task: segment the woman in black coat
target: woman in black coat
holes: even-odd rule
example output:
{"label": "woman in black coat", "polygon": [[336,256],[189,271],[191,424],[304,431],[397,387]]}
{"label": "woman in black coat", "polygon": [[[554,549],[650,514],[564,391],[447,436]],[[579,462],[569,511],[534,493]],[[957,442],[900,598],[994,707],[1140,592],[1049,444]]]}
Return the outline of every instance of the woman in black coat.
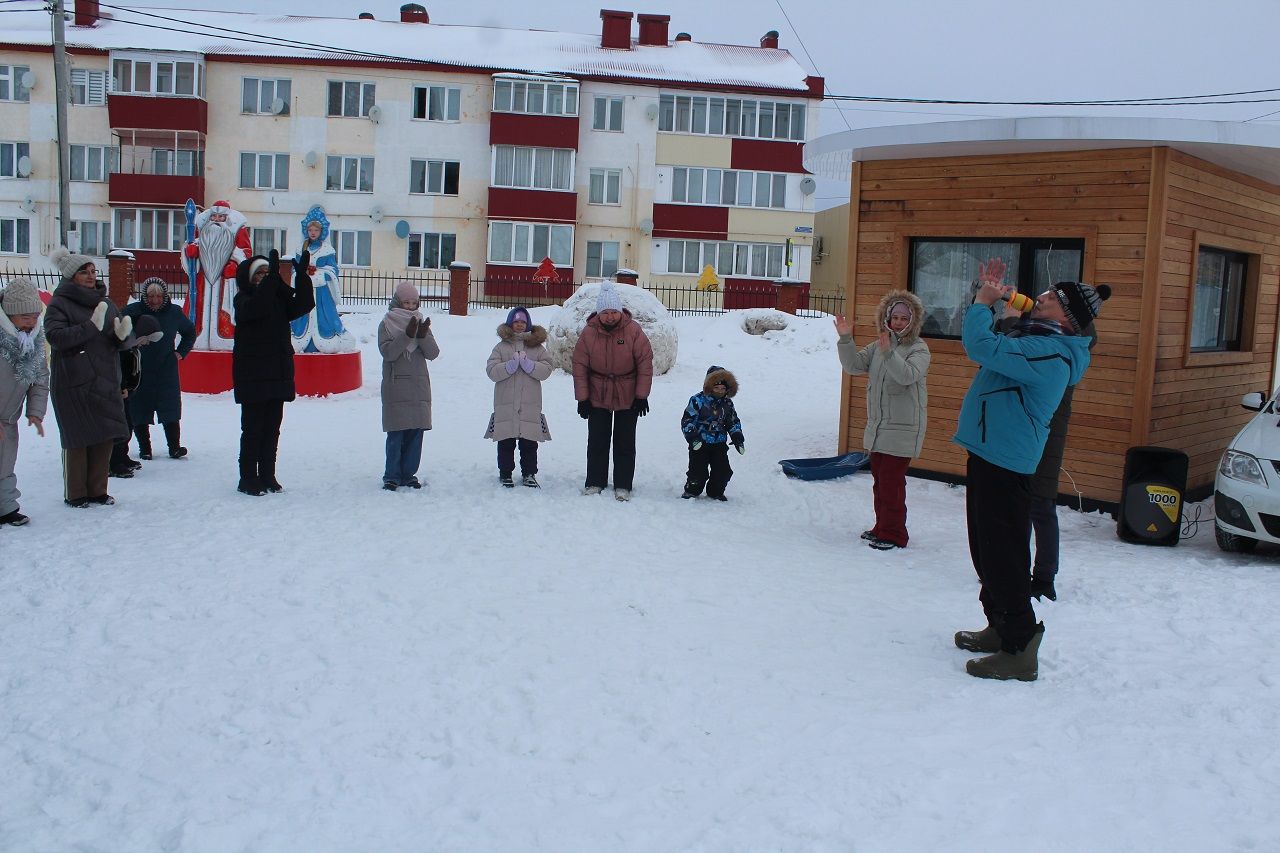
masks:
{"label": "woman in black coat", "polygon": [[240,476],[238,491],[255,496],[284,490],[275,477],[278,442],[284,402],[295,400],[293,349],[289,322],[308,314],[315,305],[311,278],[307,273],[310,253],[304,251],[294,269],[294,287],[288,287],[279,273],[279,254],[273,249],[269,259],[259,255],[241,262],[237,270],[237,292],[234,298],[235,324],[232,371],[235,401],[242,405],[242,430],[239,462]]}
{"label": "woman in black coat", "polygon": [[191,350],[196,340],[195,326],[181,309],[170,301],[167,287],[159,278],[147,283],[142,301],[129,304],[124,310],[124,314],[133,318],[135,327],[140,316],[152,316],[158,323],[164,337],[141,349],[141,380],[136,390],[129,395],[127,403],[130,421],[138,442],[140,457],[145,460],[153,458],[149,425],[158,420],[163,426],[170,457],[175,459],[188,455],[180,440],[181,397],[178,364]]}

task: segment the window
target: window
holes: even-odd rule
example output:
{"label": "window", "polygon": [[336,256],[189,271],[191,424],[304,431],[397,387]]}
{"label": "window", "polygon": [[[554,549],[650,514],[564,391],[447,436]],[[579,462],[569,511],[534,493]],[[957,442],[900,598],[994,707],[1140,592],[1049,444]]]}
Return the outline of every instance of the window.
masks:
{"label": "window", "polygon": [[925,316],[922,332],[926,336],[956,338],[960,336],[964,313],[972,302],[979,264],[999,256],[1007,265],[1005,284],[1016,284],[1019,291],[1033,298],[1060,281],[1081,279],[1085,243],[1079,238],[913,238],[911,242],[911,264],[909,272],[909,289],[918,295],[924,304]]}
{"label": "window", "polygon": [[30,71],[29,66],[21,65],[0,65],[0,101],[7,101],[30,102],[30,91],[22,82],[24,75]]}
{"label": "window", "polygon": [[370,267],[371,263],[371,251],[372,231],[332,231],[331,234],[340,265],[345,266]]}
{"label": "window", "polygon": [[460,121],[460,87],[432,86],[414,86],[413,119],[433,121]]}
{"label": "window", "polygon": [[437,233],[411,233],[409,237],[407,260],[407,266],[411,268],[438,269],[447,269],[455,259],[456,245],[456,235]]}
{"label": "window", "polygon": [[622,131],[623,105],[623,98],[619,96],[595,96],[594,101],[592,129],[600,131]]}
{"label": "window", "polygon": [[182,210],[172,209],[137,209],[117,208],[114,212],[115,248],[176,251],[185,245],[185,216]]}
{"label": "window", "polygon": [[659,102],[659,130],[668,132],[732,136],[801,141],[805,140],[805,105],[715,97],[675,95],[661,95]]}
{"label": "window", "polygon": [[79,240],[79,246],[78,253],[98,257],[105,257],[112,248],[110,239],[111,227],[109,222],[80,221],[72,223],[72,232],[78,234]]}
{"label": "window", "polygon": [[489,261],[494,263],[537,264],[549,256],[555,265],[568,266],[572,264],[573,225],[553,225],[540,223],[495,221],[490,223],[489,248]]}
{"label": "window", "polygon": [[268,255],[273,248],[283,256],[287,253],[287,239],[288,229],[260,228],[250,228],[250,236],[254,254]]}
{"label": "window", "polygon": [[159,175],[184,176],[200,176],[203,171],[203,152],[189,149],[169,149],[157,148],[152,150],[153,167],[152,174]]}
{"label": "window", "polygon": [[737,170],[705,169],[693,167],[675,167],[673,171],[672,188],[672,202],[679,203],[772,208],[785,209],[787,176],[783,173],[748,172]]}
{"label": "window", "polygon": [[241,152],[240,157],[240,188],[249,189],[270,189],[287,190],[289,183],[289,158],[287,154]]}
{"label": "window", "polygon": [[614,169],[591,169],[589,175],[589,204],[620,205],[620,187],[621,171]]}
{"label": "window", "polygon": [[358,117],[367,116],[371,107],[375,105],[375,84],[356,81],[328,81],[328,115],[332,117]]}
{"label": "window", "polygon": [[156,54],[145,58],[127,57],[115,57],[112,61],[112,91],[121,93],[203,97],[204,93],[203,63],[195,60],[183,60]]}
{"label": "window", "polygon": [[[242,113],[248,114],[289,115],[291,108],[291,79],[273,79],[250,77],[244,77],[242,83]],[[273,109],[273,104],[277,98],[283,103],[283,109],[277,114]]]}
{"label": "window", "polygon": [[667,269],[668,273],[699,274],[709,264],[719,275],[776,279],[782,276],[787,253],[785,244],[712,242],[672,240],[668,242],[668,254]]}
{"label": "window", "polygon": [[492,186],[537,189],[572,190],[574,152],[570,149],[532,148],[503,145],[494,146],[493,173]]}
{"label": "window", "polygon": [[70,73],[70,80],[72,99],[72,104],[85,105],[104,105],[106,101],[106,88],[107,82],[105,70],[72,69]]}
{"label": "window", "polygon": [[578,115],[578,85],[571,83],[547,82],[521,79],[500,78],[495,81],[493,112],[508,112],[574,116]]}
{"label": "window", "polygon": [[460,162],[456,161],[411,159],[410,180],[409,193],[414,194],[447,195],[459,195]]}
{"label": "window", "polygon": [[70,181],[106,182],[108,174],[118,170],[118,149],[108,146],[71,144],[69,152],[70,168]]}
{"label": "window", "polygon": [[587,241],[586,275],[590,277],[609,278],[615,276],[618,269],[619,249],[620,243],[614,242]]}
{"label": "window", "polygon": [[18,161],[24,157],[29,158],[30,146],[28,142],[0,142],[0,178],[18,178],[27,176],[19,174]]}
{"label": "window", "polygon": [[1200,245],[1197,257],[1190,339],[1190,352],[1240,351],[1245,311],[1245,295],[1249,265],[1249,255]]}
{"label": "window", "polygon": [[0,254],[30,254],[30,243],[29,220],[22,218],[0,218]]}
{"label": "window", "polygon": [[326,191],[360,192],[373,192],[374,159],[370,157],[357,157],[327,156]]}

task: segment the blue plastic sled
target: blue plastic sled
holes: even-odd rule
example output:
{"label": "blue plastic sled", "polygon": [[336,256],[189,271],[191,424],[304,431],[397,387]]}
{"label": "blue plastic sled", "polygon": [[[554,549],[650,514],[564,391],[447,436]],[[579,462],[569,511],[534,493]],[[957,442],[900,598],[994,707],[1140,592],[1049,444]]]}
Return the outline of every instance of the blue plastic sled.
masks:
{"label": "blue plastic sled", "polygon": [[786,476],[806,480],[823,480],[837,478],[853,474],[869,465],[869,454],[862,452],[852,452],[834,457],[780,460],[780,464]]}

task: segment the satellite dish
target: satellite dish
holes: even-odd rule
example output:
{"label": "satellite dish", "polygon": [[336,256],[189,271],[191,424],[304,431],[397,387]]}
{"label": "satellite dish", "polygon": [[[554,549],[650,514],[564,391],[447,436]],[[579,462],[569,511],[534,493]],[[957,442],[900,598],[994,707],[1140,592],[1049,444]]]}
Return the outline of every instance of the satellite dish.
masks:
{"label": "satellite dish", "polygon": [[659,106],[655,103],[651,103],[646,107],[645,114],[648,120],[653,121],[657,119],[659,114]]}
{"label": "satellite dish", "polygon": [[380,122],[382,115],[381,107],[374,105],[369,108],[367,115],[370,121],[376,124]]}
{"label": "satellite dish", "polygon": [[407,221],[402,219],[396,222],[394,229],[396,236],[401,239],[406,239],[410,232],[410,225]]}
{"label": "satellite dish", "polygon": [[32,169],[31,160],[29,156],[22,156],[17,159],[16,167],[18,176],[24,178],[30,176]]}
{"label": "satellite dish", "polygon": [[375,222],[381,222],[384,217],[384,212],[381,206],[374,206],[370,212],[370,218]]}
{"label": "satellite dish", "polygon": [[33,72],[28,70],[22,74],[20,80],[22,87],[29,90],[34,89],[36,82],[36,77]]}
{"label": "satellite dish", "polygon": [[653,220],[648,218],[640,220],[639,224],[639,229],[642,235],[648,236],[652,233],[654,225]]}
{"label": "satellite dish", "polygon": [[287,102],[282,99],[277,97],[271,102],[270,111],[273,115],[280,115],[286,112],[288,106]]}
{"label": "satellite dish", "polygon": [[800,192],[806,196],[812,195],[816,190],[816,180],[811,176],[806,176],[800,181],[799,186]]}
{"label": "satellite dish", "polygon": [[[26,212],[30,213],[34,213],[36,205],[32,197],[28,196],[19,204],[20,208]],[[68,232],[68,237],[71,232]]]}
{"label": "satellite dish", "polygon": [[304,164],[308,167],[315,167],[318,161],[318,154],[313,150],[311,150],[306,152],[303,158]]}

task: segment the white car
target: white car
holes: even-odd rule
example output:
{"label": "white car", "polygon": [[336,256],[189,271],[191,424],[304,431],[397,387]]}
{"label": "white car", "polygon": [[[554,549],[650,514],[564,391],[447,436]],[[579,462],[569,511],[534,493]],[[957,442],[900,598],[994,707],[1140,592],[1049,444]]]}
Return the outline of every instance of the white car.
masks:
{"label": "white car", "polygon": [[1218,545],[1225,551],[1252,552],[1259,541],[1280,544],[1280,409],[1277,404],[1278,388],[1269,401],[1262,392],[1247,393],[1241,400],[1242,407],[1258,413],[1234,438],[1221,458],[1215,481],[1215,534]]}

